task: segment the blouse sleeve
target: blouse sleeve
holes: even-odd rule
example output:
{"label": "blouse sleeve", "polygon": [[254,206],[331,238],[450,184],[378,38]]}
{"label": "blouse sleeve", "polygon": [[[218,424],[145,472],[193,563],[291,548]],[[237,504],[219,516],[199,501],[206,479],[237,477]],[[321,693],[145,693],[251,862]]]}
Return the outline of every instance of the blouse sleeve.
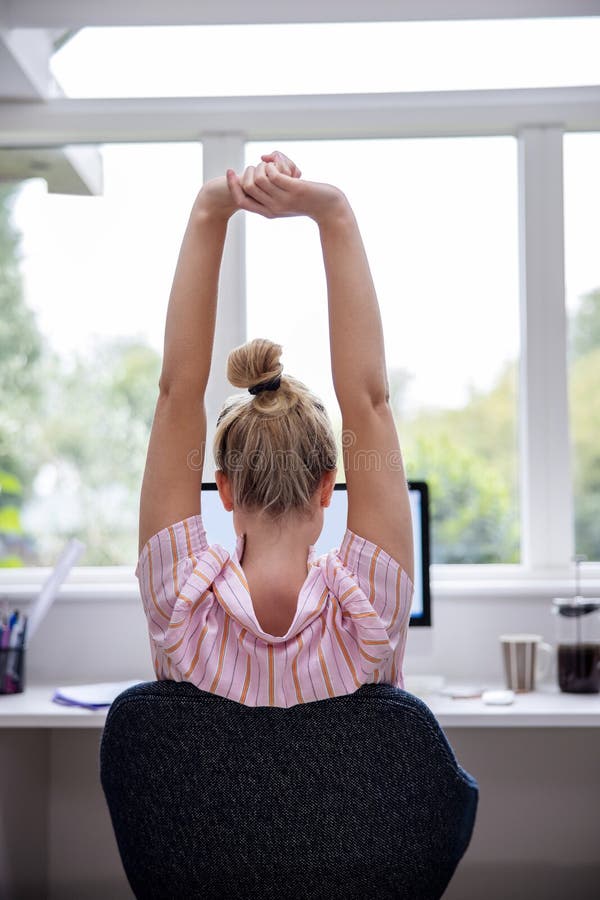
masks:
{"label": "blouse sleeve", "polygon": [[188,609],[206,590],[221,567],[217,554],[211,553],[201,515],[197,514],[166,527],[151,537],[142,548],[135,571],[139,582],[140,592],[151,635],[158,644],[164,642],[176,605]]}
{"label": "blouse sleeve", "polygon": [[413,583],[401,565],[382,548],[347,528],[338,553],[342,565],[354,575],[359,586],[371,604],[389,633],[401,628],[409,619],[414,591]]}

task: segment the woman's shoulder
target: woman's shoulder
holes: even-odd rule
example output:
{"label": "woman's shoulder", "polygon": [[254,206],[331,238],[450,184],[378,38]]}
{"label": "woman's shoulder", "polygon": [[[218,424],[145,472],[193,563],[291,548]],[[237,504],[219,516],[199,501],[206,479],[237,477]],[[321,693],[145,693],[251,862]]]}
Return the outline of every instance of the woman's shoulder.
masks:
{"label": "woman's shoulder", "polygon": [[162,646],[174,636],[174,629],[181,626],[194,614],[196,623],[207,616],[214,607],[215,584],[230,560],[230,553],[218,544],[209,544],[201,515],[197,514],[166,526],[150,538],[143,547],[135,570],[144,609],[147,615],[151,638],[158,646]]}
{"label": "woman's shoulder", "polygon": [[230,556],[219,544],[209,544],[201,512],[168,525],[150,537],[141,550],[135,570],[136,577],[140,579],[144,572],[161,570],[167,572],[175,572],[184,565],[193,568],[208,566],[212,570],[222,567]]}
{"label": "woman's shoulder", "polygon": [[347,527],[339,548],[334,551],[343,566],[356,575],[368,575],[370,580],[378,578],[382,573],[386,573],[386,580],[391,575],[404,578],[413,587],[412,581],[398,560],[393,557],[378,544],[362,536]]}
{"label": "woman's shoulder", "polygon": [[319,566],[329,589],[344,610],[353,610],[360,615],[368,615],[374,611],[386,626],[392,628],[404,625],[408,620],[414,592],[414,586],[408,574],[398,561],[377,544],[347,528],[340,546],[318,557],[315,564]]}

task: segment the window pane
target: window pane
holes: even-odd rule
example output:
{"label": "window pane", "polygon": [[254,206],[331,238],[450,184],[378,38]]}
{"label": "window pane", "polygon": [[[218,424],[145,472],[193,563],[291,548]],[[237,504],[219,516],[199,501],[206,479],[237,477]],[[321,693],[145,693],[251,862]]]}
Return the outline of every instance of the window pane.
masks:
{"label": "window pane", "polygon": [[566,134],[564,140],[566,293],[569,343],[569,384],[570,424],[575,515],[575,538],[576,552],[587,556],[590,561],[600,561],[600,260],[599,256],[600,236],[598,221],[600,206],[600,133]]}
{"label": "window pane", "polygon": [[68,196],[48,193],[45,180],[37,178],[15,185],[0,185],[0,386],[3,402],[0,414],[0,565],[52,565],[67,538],[75,535],[87,544],[79,565],[133,564],[137,555],[139,493],[157,391],[167,304],[179,248],[194,197],[202,182],[202,145],[181,143],[168,145],[104,145],[101,149],[104,174],[103,196]]}
{"label": "window pane", "polygon": [[472,89],[569,86],[598,84],[600,80],[600,19],[595,17],[558,19],[280,24],[260,25],[83,28],[52,57],[52,73],[70,97],[221,96],[462,90]]}
{"label": "window pane", "polygon": [[[516,148],[514,138],[409,140],[248,143],[245,164],[257,164],[261,154],[279,148],[299,164],[304,179],[337,184],[351,201],[362,233],[381,307],[391,393],[408,479],[429,481],[432,497],[432,561],[440,563],[512,563],[520,561],[517,432],[517,363],[519,352],[517,202]],[[265,336],[284,345],[283,368],[300,379],[325,400],[339,438],[341,423],[330,372],[326,286],[317,225],[307,218],[268,219],[247,212],[248,338]]]}

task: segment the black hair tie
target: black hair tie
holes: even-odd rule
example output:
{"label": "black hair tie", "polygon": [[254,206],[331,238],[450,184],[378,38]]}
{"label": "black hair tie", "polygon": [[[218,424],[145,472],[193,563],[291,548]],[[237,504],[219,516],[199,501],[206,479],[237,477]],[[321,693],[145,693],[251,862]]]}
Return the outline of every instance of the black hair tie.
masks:
{"label": "black hair tie", "polygon": [[276,377],[269,381],[258,384],[252,387],[248,388],[249,392],[254,395],[266,390],[273,391],[280,387],[281,380],[280,376],[276,376]]}

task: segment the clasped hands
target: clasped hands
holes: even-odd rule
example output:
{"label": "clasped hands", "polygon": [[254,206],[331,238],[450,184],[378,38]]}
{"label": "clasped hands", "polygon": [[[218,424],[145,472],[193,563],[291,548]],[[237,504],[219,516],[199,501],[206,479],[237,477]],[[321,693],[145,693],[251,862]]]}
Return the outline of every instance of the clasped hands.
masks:
{"label": "clasped hands", "polygon": [[342,192],[332,185],[301,180],[301,171],[292,160],[278,150],[268,154],[263,154],[258,166],[248,166],[240,178],[232,169],[228,169],[226,175],[209,180],[203,186],[198,196],[199,205],[217,216],[227,219],[240,209],[258,213],[269,219],[290,216],[306,215],[319,222],[342,205],[345,198]]}

